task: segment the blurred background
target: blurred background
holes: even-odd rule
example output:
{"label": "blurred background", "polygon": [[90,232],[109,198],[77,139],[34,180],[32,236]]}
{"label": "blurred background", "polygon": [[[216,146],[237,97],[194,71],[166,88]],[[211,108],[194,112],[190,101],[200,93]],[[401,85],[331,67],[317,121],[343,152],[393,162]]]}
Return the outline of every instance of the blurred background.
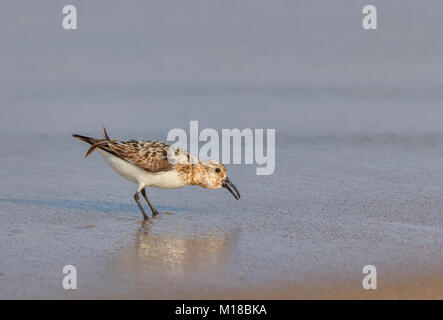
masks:
{"label": "blurred background", "polygon": [[[276,298],[385,297],[442,298],[443,227],[442,200],[443,77],[442,2],[429,0],[424,3],[410,0],[370,1],[378,10],[378,31],[362,29],[362,9],[369,2],[356,0],[316,1],[213,0],[161,1],[22,1],[4,0],[0,12],[0,258],[0,298]],[[86,146],[71,138],[71,132],[99,137],[105,124],[112,139],[164,139],[172,128],[188,129],[190,120],[198,120],[200,128],[276,128],[276,170],[272,176],[256,176],[254,165],[228,165],[230,178],[239,188],[243,198],[236,202],[226,190],[210,191],[199,188],[149,191],[151,200],[162,210],[173,212],[144,225],[132,197],[136,187],[115,175],[96,154],[83,161]],[[368,293],[361,288],[362,268],[370,263],[378,267],[378,291]],[[78,290],[65,291],[61,286],[63,265],[74,264],[78,271]],[[78,30],[64,30],[62,8],[69,3],[77,6]]]}

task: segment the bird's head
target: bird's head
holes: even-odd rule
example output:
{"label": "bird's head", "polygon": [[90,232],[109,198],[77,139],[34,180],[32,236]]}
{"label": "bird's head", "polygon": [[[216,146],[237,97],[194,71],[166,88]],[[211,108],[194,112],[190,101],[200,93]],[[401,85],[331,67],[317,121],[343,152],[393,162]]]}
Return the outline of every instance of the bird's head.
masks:
{"label": "bird's head", "polygon": [[228,179],[225,166],[221,163],[217,161],[213,160],[210,160],[201,162],[201,166],[203,170],[203,174],[201,176],[199,185],[205,188],[212,189],[218,189],[224,187],[238,200],[240,199],[240,194],[238,190],[232,182]]}

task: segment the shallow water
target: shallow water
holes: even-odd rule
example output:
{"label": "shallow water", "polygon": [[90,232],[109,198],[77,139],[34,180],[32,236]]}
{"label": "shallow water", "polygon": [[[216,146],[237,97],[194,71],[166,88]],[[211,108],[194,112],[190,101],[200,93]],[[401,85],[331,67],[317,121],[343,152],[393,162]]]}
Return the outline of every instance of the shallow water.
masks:
{"label": "shallow water", "polygon": [[[422,275],[441,274],[443,258],[443,179],[443,132],[441,40],[434,37],[443,27],[437,8],[443,7],[439,1],[423,9],[412,0],[375,3],[383,14],[380,31],[367,33],[360,28],[362,1],[336,1],[333,8],[317,2],[306,3],[253,1],[237,3],[191,1],[187,4],[129,1],[125,6],[111,1],[105,16],[98,2],[79,3],[80,29],[74,32],[61,30],[61,6],[55,0],[26,5],[7,0],[2,6],[7,14],[1,19],[2,41],[0,87],[0,298],[195,298],[226,297],[240,290],[257,296],[262,289],[291,284],[295,290],[320,284],[325,288],[360,288],[364,264],[377,265],[379,289]],[[136,186],[120,178],[103,162],[98,152],[83,160],[87,147],[71,137],[70,132],[99,136],[104,123],[112,139],[165,139],[170,128],[188,129],[190,120],[199,120],[200,128],[276,128],[276,170],[272,176],[256,176],[254,165],[228,165],[229,176],[242,193],[238,202],[225,190],[206,190],[196,187],[173,190],[149,190],[150,199],[159,210],[170,212],[145,223],[133,199]],[[67,291],[62,288],[62,268],[69,263],[78,267],[78,290]],[[116,19],[117,25],[105,19]]]}

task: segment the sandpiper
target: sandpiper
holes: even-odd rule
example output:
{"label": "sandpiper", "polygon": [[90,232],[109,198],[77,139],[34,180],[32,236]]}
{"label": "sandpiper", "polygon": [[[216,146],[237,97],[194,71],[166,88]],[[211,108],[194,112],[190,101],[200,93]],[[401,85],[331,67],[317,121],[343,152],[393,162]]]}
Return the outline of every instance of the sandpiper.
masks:
{"label": "sandpiper", "polygon": [[178,188],[190,185],[195,185],[210,189],[218,189],[223,187],[230,191],[236,199],[240,199],[240,193],[233,183],[227,178],[225,165],[215,160],[201,161],[197,160],[187,152],[173,147],[167,143],[149,140],[145,141],[132,140],[128,141],[122,141],[110,139],[104,126],[104,139],[93,138],[76,134],[72,134],[76,139],[91,145],[85,156],[85,158],[97,149],[103,157],[105,162],[109,165],[121,176],[139,185],[134,198],[143,215],[144,219],[149,219],[139,199],[139,193],[141,193],[152,211],[152,216],[159,214],[146,195],[145,187],[166,188],[164,189]]}

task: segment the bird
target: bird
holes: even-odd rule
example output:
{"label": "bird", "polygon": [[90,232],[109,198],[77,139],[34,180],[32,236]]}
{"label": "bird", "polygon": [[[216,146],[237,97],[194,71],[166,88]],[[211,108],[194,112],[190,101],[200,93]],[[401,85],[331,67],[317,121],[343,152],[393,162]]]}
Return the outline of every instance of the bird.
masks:
{"label": "bird", "polygon": [[105,127],[103,125],[103,139],[90,137],[73,133],[73,137],[91,146],[86,153],[85,158],[97,150],[112,169],[124,178],[138,185],[137,191],[133,196],[145,220],[149,220],[148,216],[141,203],[139,194],[141,193],[151,210],[153,218],[159,213],[147,197],[146,191],[147,187],[171,189],[194,185],[209,189],[216,189],[225,188],[239,201],[240,193],[236,187],[227,176],[226,168],[221,162],[212,159],[203,161],[198,160],[188,152],[164,142],[152,140],[131,140],[127,141],[110,139]]}

